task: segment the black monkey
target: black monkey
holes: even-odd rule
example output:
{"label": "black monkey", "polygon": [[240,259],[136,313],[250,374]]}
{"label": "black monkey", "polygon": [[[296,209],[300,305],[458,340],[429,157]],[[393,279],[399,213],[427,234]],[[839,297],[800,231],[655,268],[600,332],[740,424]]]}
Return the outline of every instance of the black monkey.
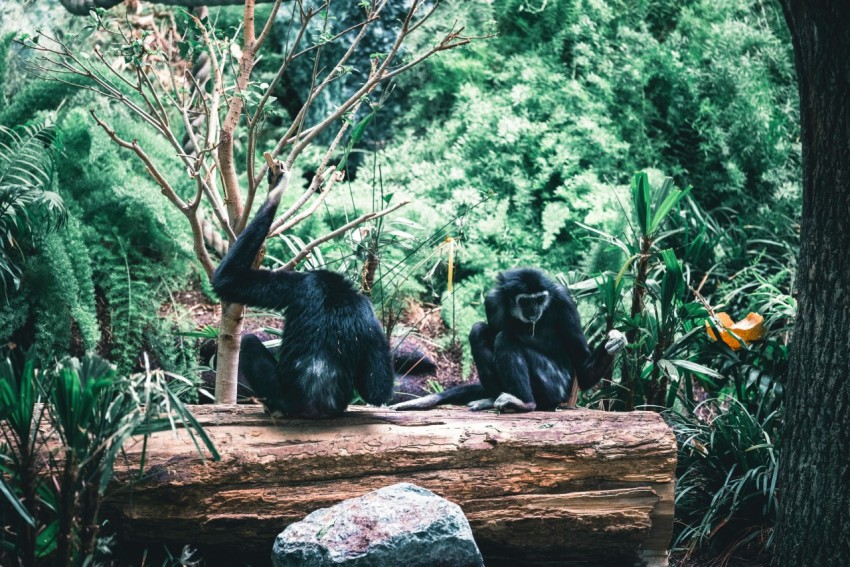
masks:
{"label": "black monkey", "polygon": [[625,335],[615,330],[610,331],[604,343],[591,352],[583,332],[576,307],[566,287],[547,278],[539,269],[519,268],[498,274],[496,287],[487,294],[485,301],[487,323],[479,322],[474,325],[469,336],[471,351],[477,368],[480,384],[461,385],[436,394],[390,406],[398,410],[420,410],[446,403],[466,403],[475,411],[492,408],[525,412],[537,409],[553,410],[570,396],[573,373],[581,389],[587,389],[596,384],[611,367],[616,353],[626,345]]}
{"label": "black monkey", "polygon": [[334,272],[318,270],[308,272],[274,271],[252,268],[275,216],[286,181],[286,174],[274,179],[270,173],[268,198],[225,256],[213,275],[212,286],[223,300],[259,307],[282,310],[285,320],[281,345],[276,358],[255,335],[248,334],[241,339],[239,373],[247,379],[251,387],[271,414],[315,418],[335,416],[343,413],[353,397],[354,387],[366,402],[379,406],[391,398],[394,378],[388,342],[367,298],[357,292],[344,277]]}

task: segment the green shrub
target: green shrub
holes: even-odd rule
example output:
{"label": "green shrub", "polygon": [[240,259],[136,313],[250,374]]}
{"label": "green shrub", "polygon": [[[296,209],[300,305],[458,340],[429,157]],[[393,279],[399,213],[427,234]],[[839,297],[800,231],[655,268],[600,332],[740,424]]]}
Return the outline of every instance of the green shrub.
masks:
{"label": "green shrub", "polygon": [[[167,202],[137,160],[130,160],[100,132],[92,130],[88,116],[83,109],[73,109],[68,113],[63,130],[67,148],[59,173],[60,186],[70,201],[69,206],[83,226],[82,237],[91,257],[93,285],[101,295],[108,324],[107,334],[111,339],[105,352],[124,372],[140,368],[140,352],[147,351],[162,366],[176,372],[187,372],[192,365],[193,353],[179,346],[174,322],[162,317],[159,306],[169,301],[171,291],[189,283],[194,267],[191,251],[191,237],[184,217]],[[140,130],[119,111],[103,110],[104,114],[121,130]],[[143,130],[127,137],[138,138],[150,152],[170,151]]]}
{"label": "green shrub", "polygon": [[[0,313],[0,338],[34,346],[40,359],[48,360],[98,349],[113,358],[123,372],[140,368],[140,354],[147,351],[157,364],[185,374],[194,364],[193,345],[184,344],[175,334],[184,323],[161,316],[158,306],[168,301],[172,290],[189,285],[194,272],[189,232],[183,217],[167,204],[145,170],[133,160],[128,160],[101,132],[93,130],[90,118],[83,108],[73,107],[64,112],[59,126],[65,145],[56,162],[55,188],[67,207],[70,220],[66,229],[27,249],[30,256],[20,269],[21,288],[11,299],[9,309]],[[139,130],[138,126],[119,114],[114,122],[125,132]],[[147,146],[152,153],[171,151],[158,141]],[[33,162],[27,153],[14,151],[19,161]],[[127,136],[147,142],[145,130]],[[62,203],[53,193],[37,193],[51,198],[46,203]],[[86,105],[85,96],[74,101]],[[44,218],[32,212],[27,218]],[[111,115],[108,107],[101,112]]]}
{"label": "green shrub", "polygon": [[25,273],[26,288],[21,291],[28,300],[25,305],[28,313],[26,318],[34,335],[30,338],[36,349],[36,355],[47,360],[63,356],[72,351],[79,354],[95,350],[100,338],[96,312],[94,292],[88,253],[80,239],[80,230],[77,221],[71,220],[67,231],[49,236],[27,266]]}
{"label": "green shrub", "polygon": [[[657,0],[624,4],[601,0],[558,0],[542,3],[502,0],[491,3],[456,2],[450,18],[461,12],[472,33],[482,33],[491,19],[498,22],[500,36],[431,60],[408,78],[409,112],[394,124],[400,129],[383,151],[382,182],[421,204],[407,214],[427,231],[455,216],[460,208],[486,199],[486,205],[464,214],[458,254],[458,282],[520,265],[535,265],[555,273],[579,269],[591,274],[621,268],[605,244],[590,240],[578,223],[619,236],[627,229],[618,199],[632,172],[651,166],[692,185],[695,203],[717,215],[717,231],[710,235],[717,245],[724,232],[746,218],[766,214],[766,205],[799,193],[799,151],[796,114],[797,96],[789,41],[778,8],[757,3]],[[689,234],[681,258],[700,277],[727,255]],[[369,173],[358,172],[357,183],[370,184]],[[673,237],[671,247],[682,246],[683,237]],[[701,230],[696,220],[682,230]]]}

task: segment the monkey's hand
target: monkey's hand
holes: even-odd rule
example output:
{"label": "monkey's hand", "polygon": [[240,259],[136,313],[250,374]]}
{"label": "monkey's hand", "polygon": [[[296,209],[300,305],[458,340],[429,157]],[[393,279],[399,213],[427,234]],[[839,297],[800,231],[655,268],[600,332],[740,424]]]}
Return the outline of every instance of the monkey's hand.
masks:
{"label": "monkey's hand", "polygon": [[613,356],[625,347],[628,343],[628,342],[624,334],[616,330],[612,330],[608,333],[604,347],[608,354]]}
{"label": "monkey's hand", "polygon": [[268,200],[272,201],[276,204],[280,202],[281,195],[288,185],[290,177],[290,173],[286,168],[284,163],[280,161],[275,161],[275,168],[269,167],[267,176],[269,185],[269,189]]}

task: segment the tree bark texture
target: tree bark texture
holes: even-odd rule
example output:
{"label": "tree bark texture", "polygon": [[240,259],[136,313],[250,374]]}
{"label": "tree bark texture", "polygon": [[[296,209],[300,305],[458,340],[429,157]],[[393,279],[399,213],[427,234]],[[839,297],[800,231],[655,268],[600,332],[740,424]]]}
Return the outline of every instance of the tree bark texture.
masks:
{"label": "tree bark texture", "polygon": [[126,448],[130,467],[121,469],[102,509],[119,532],[122,544],[194,543],[206,551],[205,557],[223,559],[230,553],[268,558],[276,534],[314,510],[401,481],[413,482],[459,504],[467,516],[487,565],[634,565],[641,555],[652,565],[664,565],[672,531],[676,445],[671,429],[653,412],[611,413],[588,410],[534,413],[521,415],[474,414],[464,410],[401,413],[383,409],[354,408],[334,420],[269,420],[257,406],[197,406],[194,412],[222,455],[221,462],[202,462],[187,435],[158,434],[148,441],[145,479],[136,480],[142,442]]}
{"label": "tree bark texture", "polygon": [[217,344],[216,367],[215,400],[216,404],[235,404],[237,399],[239,351],[241,343],[241,338],[245,306],[240,304],[226,302],[222,302],[221,319]]}
{"label": "tree bark texture", "polygon": [[845,0],[781,0],[793,41],[800,96],[803,187],[803,203],[798,288],[798,309],[785,394],[787,401],[780,471],[781,501],[775,560],[782,566],[823,565],[850,565],[850,346],[850,180],[850,4]]}

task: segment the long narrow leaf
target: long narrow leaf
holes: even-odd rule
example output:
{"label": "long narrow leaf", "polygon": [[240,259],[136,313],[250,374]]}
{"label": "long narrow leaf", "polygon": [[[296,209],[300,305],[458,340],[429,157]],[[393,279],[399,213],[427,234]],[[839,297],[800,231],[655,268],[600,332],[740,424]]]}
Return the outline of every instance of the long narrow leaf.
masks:
{"label": "long narrow leaf", "polygon": [[4,478],[0,477],[0,492],[6,499],[25,522],[31,527],[35,527],[35,520],[14,493],[11,488],[7,483]]}
{"label": "long narrow leaf", "polygon": [[656,210],[653,217],[649,230],[650,234],[654,233],[659,227],[671,210],[690,192],[691,188],[689,187],[684,191],[673,188]]}
{"label": "long narrow leaf", "polygon": [[632,197],[639,228],[642,236],[646,237],[650,235],[650,187],[648,177],[645,172],[637,172],[632,179]]}

